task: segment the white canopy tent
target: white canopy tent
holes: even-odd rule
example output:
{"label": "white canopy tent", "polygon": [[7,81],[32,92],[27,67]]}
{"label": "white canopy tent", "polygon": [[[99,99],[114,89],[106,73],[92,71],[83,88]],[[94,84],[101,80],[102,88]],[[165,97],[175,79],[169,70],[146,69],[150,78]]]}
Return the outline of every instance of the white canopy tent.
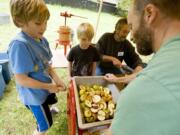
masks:
{"label": "white canopy tent", "polygon": [[119,0],[90,0],[98,3],[99,3],[99,8],[98,12],[96,25],[95,28],[95,33],[93,41],[95,42],[96,38],[96,35],[97,33],[100,20],[100,16],[102,11],[103,6],[103,2],[107,3],[111,3],[112,4],[117,5],[118,1]]}

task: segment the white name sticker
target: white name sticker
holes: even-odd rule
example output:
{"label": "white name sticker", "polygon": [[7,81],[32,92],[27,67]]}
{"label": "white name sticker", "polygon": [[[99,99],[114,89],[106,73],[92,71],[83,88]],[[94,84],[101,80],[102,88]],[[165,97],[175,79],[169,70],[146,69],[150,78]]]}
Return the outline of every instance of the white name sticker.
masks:
{"label": "white name sticker", "polygon": [[124,54],[124,52],[118,52],[118,56],[123,56]]}

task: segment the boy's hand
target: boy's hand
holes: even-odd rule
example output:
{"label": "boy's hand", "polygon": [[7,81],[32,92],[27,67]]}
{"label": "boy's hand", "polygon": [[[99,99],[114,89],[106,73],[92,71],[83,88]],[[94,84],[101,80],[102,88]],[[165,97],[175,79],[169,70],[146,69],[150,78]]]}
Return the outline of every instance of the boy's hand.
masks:
{"label": "boy's hand", "polygon": [[63,81],[57,76],[57,77],[53,79],[55,84],[58,86],[56,87],[58,87],[62,90],[60,91],[65,91],[66,89],[66,87]]}
{"label": "boy's hand", "polygon": [[56,87],[58,87],[60,91],[65,91],[66,89],[66,87],[64,83],[59,77],[55,71],[52,67],[53,66],[49,65],[49,73],[53,80],[56,85]]}
{"label": "boy's hand", "polygon": [[62,91],[66,91],[66,87],[64,83],[60,85],[57,85],[61,92]]}
{"label": "boy's hand", "polygon": [[118,80],[118,78],[113,74],[108,73],[108,75],[107,73],[104,77],[104,79],[112,83],[116,83]]}
{"label": "boy's hand", "polygon": [[66,87],[64,83],[59,79],[60,80],[56,81],[55,82],[58,88],[59,87],[61,90],[61,91],[65,91],[66,89]]}
{"label": "boy's hand", "polygon": [[59,91],[63,91],[65,88],[61,86],[59,86],[55,84],[49,84],[48,92],[49,91],[51,93],[58,93]]}

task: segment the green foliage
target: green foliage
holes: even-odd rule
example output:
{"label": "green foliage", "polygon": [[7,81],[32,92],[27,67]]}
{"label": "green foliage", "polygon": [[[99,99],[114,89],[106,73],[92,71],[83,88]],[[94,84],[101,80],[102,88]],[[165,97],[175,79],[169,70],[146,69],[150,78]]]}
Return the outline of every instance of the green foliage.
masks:
{"label": "green foliage", "polygon": [[127,11],[129,7],[132,0],[120,0],[118,4],[118,12],[121,16],[126,17],[127,15]]}

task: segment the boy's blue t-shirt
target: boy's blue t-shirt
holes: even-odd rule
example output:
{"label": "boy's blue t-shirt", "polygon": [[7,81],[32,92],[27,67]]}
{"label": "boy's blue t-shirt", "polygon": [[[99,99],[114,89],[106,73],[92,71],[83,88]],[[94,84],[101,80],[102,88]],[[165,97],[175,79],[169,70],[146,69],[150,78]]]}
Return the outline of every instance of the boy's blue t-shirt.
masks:
{"label": "boy's blue t-shirt", "polygon": [[[43,38],[39,41],[37,41],[30,37],[25,33],[24,32],[20,32],[11,42],[8,51],[10,64],[13,72],[15,74],[26,74],[30,77],[36,80],[47,83],[51,83],[52,81],[47,71],[48,62],[50,63],[52,56],[52,54],[50,50],[49,45],[46,39],[44,38]],[[27,88],[22,86],[17,83],[17,89],[19,93],[20,100],[26,105],[38,105],[42,104],[50,93],[46,90],[45,89],[41,89]]]}

